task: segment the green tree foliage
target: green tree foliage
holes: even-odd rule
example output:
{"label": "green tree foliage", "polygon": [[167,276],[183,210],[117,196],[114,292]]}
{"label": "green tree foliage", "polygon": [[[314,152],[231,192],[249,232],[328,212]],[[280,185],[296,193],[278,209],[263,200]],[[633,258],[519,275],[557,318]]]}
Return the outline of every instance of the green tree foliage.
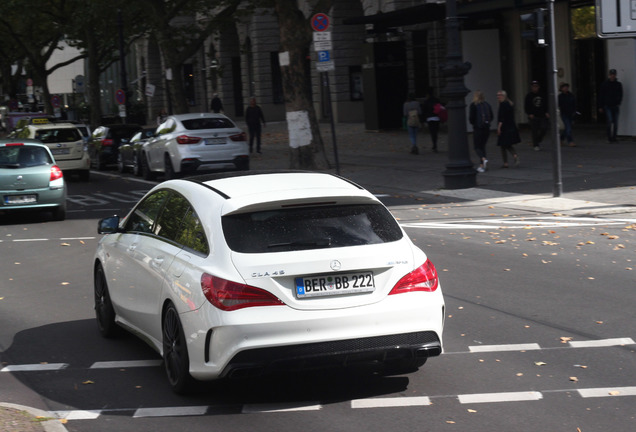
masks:
{"label": "green tree foliage", "polygon": [[581,39],[596,38],[596,23],[595,6],[587,6],[578,8],[572,9],[571,15],[571,19],[574,36],[575,39]]}

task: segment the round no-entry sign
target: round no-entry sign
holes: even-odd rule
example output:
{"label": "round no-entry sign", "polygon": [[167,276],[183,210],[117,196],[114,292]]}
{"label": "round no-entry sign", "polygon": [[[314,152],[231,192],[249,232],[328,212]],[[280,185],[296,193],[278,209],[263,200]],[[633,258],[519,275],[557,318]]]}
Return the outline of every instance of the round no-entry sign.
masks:
{"label": "round no-entry sign", "polygon": [[118,89],[115,94],[116,101],[121,105],[125,104],[126,98],[125,92],[121,89]]}
{"label": "round no-entry sign", "polygon": [[321,32],[325,31],[329,28],[330,24],[330,17],[323,13],[316,13],[311,19],[311,26],[314,31]]}

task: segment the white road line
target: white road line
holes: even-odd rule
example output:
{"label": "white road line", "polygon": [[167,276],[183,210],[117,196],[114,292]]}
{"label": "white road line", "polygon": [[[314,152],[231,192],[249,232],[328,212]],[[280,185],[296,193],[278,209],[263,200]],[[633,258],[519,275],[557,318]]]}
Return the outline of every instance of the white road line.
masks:
{"label": "white road line", "polygon": [[136,410],[132,418],[157,417],[166,417],[189,416],[197,416],[206,415],[209,406],[185,406],[183,407],[170,407],[148,408],[141,408]]}
{"label": "white road line", "polygon": [[16,242],[35,242],[48,241],[51,239],[45,238],[37,238],[33,239],[14,239],[11,241]]}
{"label": "white road line", "polygon": [[305,404],[297,403],[284,403],[262,404],[247,404],[243,406],[242,413],[253,413],[276,412],[285,412],[308,411],[322,410],[322,405],[314,402]]}
{"label": "white road line", "polygon": [[59,419],[74,420],[90,420],[97,419],[101,414],[101,410],[73,410],[71,411],[53,411],[50,413]]}
{"label": "white road line", "polygon": [[0,372],[23,372],[40,371],[44,371],[59,370],[67,368],[69,365],[66,363],[48,363],[46,364],[32,364],[12,365],[6,366],[0,370]]}
{"label": "white road line", "polygon": [[22,239],[0,240],[0,243],[9,241],[18,243],[19,242],[34,242],[57,241],[63,241],[86,240],[93,240],[97,238],[93,236],[94,237],[72,237],[56,238],[50,239],[52,238],[44,238]]}
{"label": "white road line", "polygon": [[527,401],[532,401],[541,400],[543,397],[542,393],[534,391],[530,391],[528,392],[513,392],[493,393],[471,394],[457,395],[458,399],[461,404],[483,403],[504,402]]}
{"label": "white road line", "polygon": [[606,388],[597,388],[579,389],[578,391],[581,397],[585,398],[598,397],[606,397],[629,396],[636,396],[636,387],[608,387]]}
{"label": "white road line", "polygon": [[493,345],[487,345],[469,346],[470,352],[492,352],[515,351],[541,350],[540,345],[535,343],[528,343],[526,344],[515,344]]}
{"label": "white road line", "polygon": [[580,227],[595,226],[599,225],[608,226],[616,226],[635,223],[636,219],[615,219],[549,216],[547,217],[502,218],[490,218],[466,220],[453,220],[410,222],[402,223],[402,227],[411,228],[463,229],[516,229],[539,228],[559,228]]}
{"label": "white road line", "polygon": [[615,338],[613,339],[596,340],[584,341],[569,341],[569,345],[574,348],[586,348],[601,347],[616,346],[636,344],[631,338]]}
{"label": "white road line", "polygon": [[361,399],[351,400],[351,408],[355,409],[366,408],[398,407],[417,406],[426,406],[431,405],[431,401],[429,397],[424,396],[422,397],[410,397],[388,398],[379,398]]}
{"label": "white road line", "polygon": [[143,367],[153,367],[161,365],[162,360],[137,360],[133,361],[119,361],[97,362],[93,363],[90,367],[90,369],[101,369],[120,368]]}

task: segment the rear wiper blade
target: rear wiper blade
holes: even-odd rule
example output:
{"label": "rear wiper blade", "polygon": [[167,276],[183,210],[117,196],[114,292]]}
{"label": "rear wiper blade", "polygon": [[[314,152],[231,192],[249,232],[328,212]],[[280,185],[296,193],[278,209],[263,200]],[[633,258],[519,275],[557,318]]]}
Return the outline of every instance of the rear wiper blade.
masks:
{"label": "rear wiper blade", "polygon": [[2,164],[4,165],[0,165],[0,168],[20,168],[20,165],[18,164]]}
{"label": "rear wiper blade", "polygon": [[319,239],[306,239],[290,242],[273,243],[268,245],[268,248],[275,248],[290,247],[294,248],[299,247],[331,247],[331,238],[321,238]]}

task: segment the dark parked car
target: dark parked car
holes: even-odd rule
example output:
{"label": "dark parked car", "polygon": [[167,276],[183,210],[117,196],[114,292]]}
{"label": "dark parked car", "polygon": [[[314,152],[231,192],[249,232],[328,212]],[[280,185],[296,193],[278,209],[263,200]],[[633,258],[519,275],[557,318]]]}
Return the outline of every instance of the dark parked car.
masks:
{"label": "dark parked car", "polygon": [[154,137],[155,132],[155,128],[144,128],[137,132],[129,139],[122,139],[119,149],[119,153],[117,161],[118,170],[123,173],[128,170],[132,171],[134,175],[141,176],[141,166],[139,157],[141,154],[141,148],[145,142]]}
{"label": "dark parked car", "polygon": [[116,164],[119,152],[119,148],[122,140],[132,136],[137,132],[143,128],[139,125],[135,124],[110,124],[112,125],[101,126],[97,127],[93,132],[90,140],[88,144],[89,154],[91,158],[91,167],[95,167],[100,170],[104,170],[108,164]]}

